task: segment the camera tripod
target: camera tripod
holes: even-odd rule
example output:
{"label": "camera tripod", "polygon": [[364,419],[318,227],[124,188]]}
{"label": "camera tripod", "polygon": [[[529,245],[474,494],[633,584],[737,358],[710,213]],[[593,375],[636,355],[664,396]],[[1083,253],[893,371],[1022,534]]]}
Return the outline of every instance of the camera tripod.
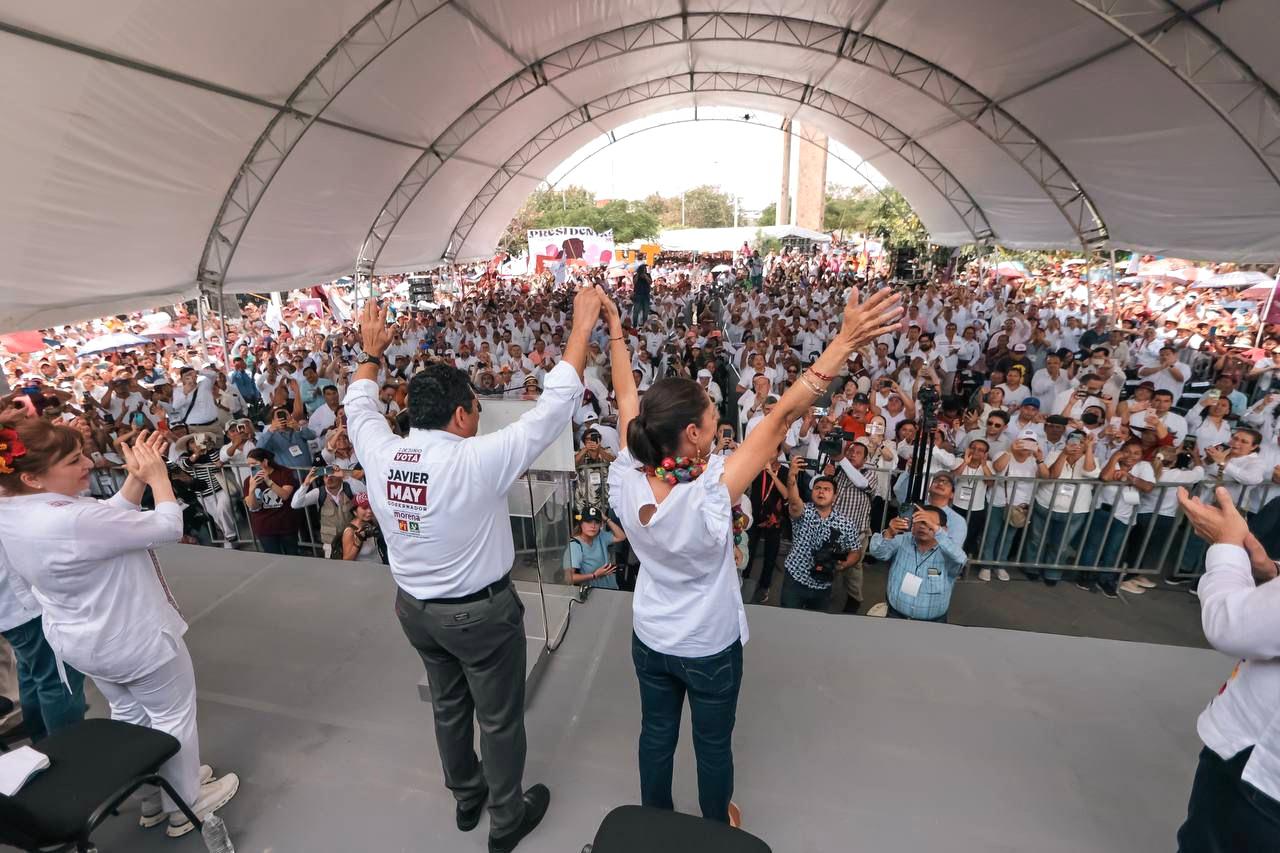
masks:
{"label": "camera tripod", "polygon": [[937,426],[938,392],[936,388],[929,386],[920,390],[918,405],[919,409],[916,420],[917,432],[913,448],[911,463],[908,473],[909,478],[906,504],[922,504],[926,502],[931,474],[932,455],[935,443],[935,431]]}

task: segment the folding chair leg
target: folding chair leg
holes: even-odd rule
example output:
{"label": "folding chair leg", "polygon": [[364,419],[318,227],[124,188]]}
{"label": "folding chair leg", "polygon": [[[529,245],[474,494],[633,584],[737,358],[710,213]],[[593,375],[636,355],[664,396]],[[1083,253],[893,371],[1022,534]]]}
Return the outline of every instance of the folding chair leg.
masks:
{"label": "folding chair leg", "polygon": [[203,825],[202,821],[197,817],[190,805],[183,800],[175,791],[167,780],[160,776],[156,776],[147,781],[162,788],[163,790],[177,806],[178,808],[194,826],[197,830],[201,829]]}

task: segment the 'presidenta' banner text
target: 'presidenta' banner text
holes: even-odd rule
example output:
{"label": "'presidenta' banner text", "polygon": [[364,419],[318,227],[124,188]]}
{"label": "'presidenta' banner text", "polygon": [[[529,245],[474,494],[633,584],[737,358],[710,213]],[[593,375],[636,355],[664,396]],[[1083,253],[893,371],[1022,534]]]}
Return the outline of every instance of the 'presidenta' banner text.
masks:
{"label": "'presidenta' banner text", "polygon": [[545,265],[559,262],[583,264],[590,266],[607,266],[616,257],[612,229],[599,233],[589,227],[562,226],[562,227],[527,230],[529,257],[536,260],[537,271],[541,272]]}

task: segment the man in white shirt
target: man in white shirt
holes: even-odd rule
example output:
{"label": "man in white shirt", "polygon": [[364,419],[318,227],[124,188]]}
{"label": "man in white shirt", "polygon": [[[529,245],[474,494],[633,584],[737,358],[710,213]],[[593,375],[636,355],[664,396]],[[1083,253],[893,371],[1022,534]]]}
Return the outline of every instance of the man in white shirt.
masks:
{"label": "man in white shirt", "polygon": [[1166,346],[1159,351],[1157,364],[1138,369],[1138,378],[1151,380],[1157,388],[1169,391],[1175,402],[1182,396],[1184,386],[1190,375],[1189,367],[1178,360],[1178,352],[1172,347]]}
{"label": "man in white shirt", "polygon": [[[399,587],[395,607],[403,629],[425,664],[431,691],[437,741],[447,785],[457,799],[456,824],[465,832],[477,826],[487,798],[492,799],[489,850],[508,853],[543,819],[551,797],[545,785],[522,790],[526,745],[523,720],[526,653],[522,604],[509,578],[514,552],[505,496],[512,485],[568,425],[582,395],[588,336],[601,312],[603,295],[594,285],[580,290],[574,300],[574,324],[562,363],[550,372],[537,404],[510,427],[477,437],[481,407],[465,372],[435,363],[412,377],[409,396],[410,435],[402,440],[389,429],[377,398],[378,363],[392,339],[383,309],[370,299],[359,324],[365,354],[345,401],[351,440],[364,467],[372,507],[386,538],[391,572]],[[474,752],[474,713],[484,722],[480,732],[483,768]]]}
{"label": "man in white shirt", "polygon": [[1216,490],[1214,507],[1180,493],[1179,501],[1200,538],[1212,543],[1206,555],[1206,571],[1199,584],[1202,626],[1209,645],[1238,661],[1197,721],[1197,731],[1204,744],[1189,800],[1187,817],[1177,835],[1179,851],[1280,851],[1280,717],[1275,713],[1280,700],[1280,594],[1276,562],[1265,551],[1234,506],[1227,489]]}
{"label": "man in white shirt", "polygon": [[315,433],[318,438],[323,439],[325,433],[337,424],[337,414],[340,407],[340,396],[336,386],[330,385],[324,387],[322,393],[323,403],[310,417],[308,421],[308,427]]}
{"label": "man in white shirt", "polygon": [[1032,378],[1031,385],[1031,393],[1038,398],[1051,404],[1061,394],[1071,388],[1071,381],[1067,371],[1063,369],[1061,357],[1055,353],[1050,353],[1046,358],[1044,367],[1036,371]]}
{"label": "man in white shirt", "polygon": [[198,375],[194,368],[186,367],[179,372],[179,386],[174,390],[171,402],[166,406],[171,424],[185,424],[191,432],[202,432],[220,435],[223,431],[217,420],[219,411],[215,399],[211,380],[206,376]]}

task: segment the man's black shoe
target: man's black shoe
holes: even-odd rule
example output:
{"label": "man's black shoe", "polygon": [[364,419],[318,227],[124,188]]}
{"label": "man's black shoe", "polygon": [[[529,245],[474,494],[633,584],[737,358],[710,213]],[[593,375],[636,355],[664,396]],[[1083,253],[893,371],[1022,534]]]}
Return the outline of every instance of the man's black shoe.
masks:
{"label": "man's black shoe", "polygon": [[473,830],[478,824],[487,802],[489,792],[486,787],[481,798],[472,808],[466,809],[459,803],[456,809],[456,822],[459,830],[465,832]]}
{"label": "man's black shoe", "polygon": [[1116,589],[1108,586],[1100,586],[1099,589],[1104,596],[1110,599],[1118,599],[1118,593]]}
{"label": "man's black shoe", "polygon": [[1060,581],[1051,579],[1046,578],[1045,577],[1043,581],[1046,587],[1056,587]]}
{"label": "man's black shoe", "polygon": [[550,799],[549,789],[545,785],[537,784],[526,790],[523,796],[525,807],[525,815],[517,829],[502,837],[490,835],[488,843],[489,853],[510,853],[520,841],[537,827],[546,813]]}

